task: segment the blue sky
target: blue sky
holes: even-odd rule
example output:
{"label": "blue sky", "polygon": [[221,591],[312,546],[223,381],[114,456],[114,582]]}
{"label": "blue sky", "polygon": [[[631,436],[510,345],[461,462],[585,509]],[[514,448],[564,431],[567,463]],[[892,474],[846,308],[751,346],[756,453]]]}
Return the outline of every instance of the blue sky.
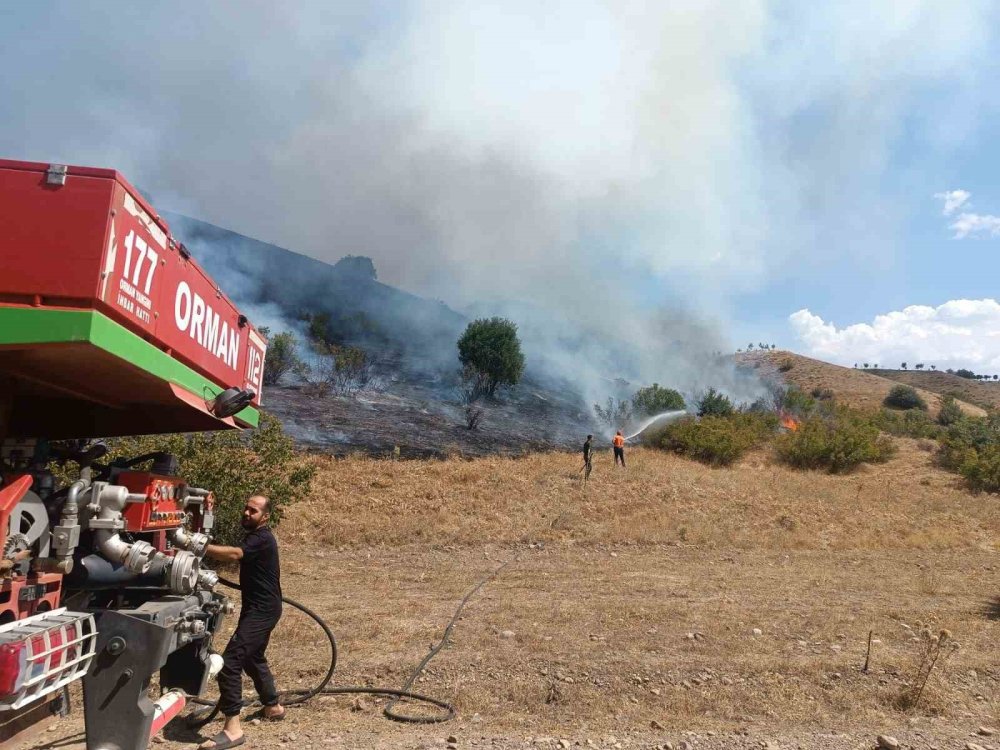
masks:
{"label": "blue sky", "polygon": [[[1000,216],[998,174],[999,6],[985,0],[847,0],[834,4],[741,0],[603,3],[589,0],[493,3],[404,1],[363,4],[332,0],[252,4],[45,2],[0,5],[0,154],[7,157],[118,167],[162,205],[330,261],[348,253],[372,255],[382,279],[461,307],[498,299],[526,299],[553,319],[585,324],[598,335],[630,335],[639,347],[654,345],[641,320],[661,307],[701,318],[726,346],[764,340],[836,361],[905,359],[1000,370],[1000,315],[993,312],[1000,240],[989,217]],[[948,217],[936,195],[954,189],[972,195]]]}

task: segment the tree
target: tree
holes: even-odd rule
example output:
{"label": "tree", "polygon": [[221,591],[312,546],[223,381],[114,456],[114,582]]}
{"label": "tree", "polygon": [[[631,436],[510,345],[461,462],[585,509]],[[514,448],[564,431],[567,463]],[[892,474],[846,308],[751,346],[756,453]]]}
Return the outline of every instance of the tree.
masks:
{"label": "tree", "polygon": [[888,407],[903,410],[916,409],[927,410],[927,405],[914,388],[906,385],[896,385],[890,391],[888,395],[884,398],[883,404]]}
{"label": "tree", "polygon": [[620,428],[631,418],[631,408],[628,402],[608,397],[606,404],[603,408],[600,404],[594,404],[594,411],[599,421],[606,424],[612,429]]}
{"label": "tree", "polygon": [[699,417],[710,416],[729,416],[734,413],[735,408],[731,400],[725,395],[711,387],[701,395],[697,402],[697,412]]}
{"label": "tree", "polygon": [[936,365],[932,364],[931,363],[930,367],[932,370],[936,370]]}
{"label": "tree", "polygon": [[681,410],[685,409],[685,402],[683,396],[676,390],[660,387],[656,382],[653,385],[639,390],[632,396],[632,405],[634,413],[639,416],[650,416],[664,412]]}
{"label": "tree", "polygon": [[969,369],[961,368],[954,371],[954,374],[960,377],[968,379],[975,379],[975,373]]}
{"label": "tree", "polygon": [[906,370],[907,368],[907,364],[906,362],[902,362],[901,364],[901,368],[902,370]]}
{"label": "tree", "polygon": [[915,365],[915,369],[918,370],[923,370],[924,366],[924,364],[922,363],[918,363]]}
{"label": "tree", "polygon": [[866,362],[862,364],[864,369],[869,369],[870,364]]}
{"label": "tree", "polygon": [[478,379],[485,394],[493,398],[499,386],[515,386],[523,374],[525,362],[517,332],[517,326],[511,320],[496,317],[488,319],[479,319],[470,323],[457,343],[460,361],[468,374]]}
{"label": "tree", "polygon": [[[302,362],[296,353],[296,344],[294,335],[290,332],[281,332],[269,338],[265,359],[265,364],[263,378],[263,384],[269,386],[275,386],[285,374],[297,370],[302,366]],[[259,330],[264,337],[269,337],[269,329],[262,326]]]}

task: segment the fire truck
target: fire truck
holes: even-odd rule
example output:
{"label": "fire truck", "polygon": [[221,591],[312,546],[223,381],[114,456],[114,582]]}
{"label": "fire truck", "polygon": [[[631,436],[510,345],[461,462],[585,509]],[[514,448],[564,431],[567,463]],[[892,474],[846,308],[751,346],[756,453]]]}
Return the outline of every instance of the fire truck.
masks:
{"label": "fire truck", "polygon": [[[222,663],[211,648],[212,637],[233,605],[215,589],[219,577],[201,560],[212,533],[216,500],[210,488],[194,487],[178,475],[175,458],[160,452],[107,462],[103,437],[253,428],[258,423],[266,340],[204,271],[144,197],[115,170],[0,160],[0,651],[0,747],[9,746],[48,721],[69,699],[69,688],[80,682],[88,750],[142,750],[155,732],[180,713],[189,697],[201,694]],[[73,473],[61,487],[51,467],[62,464]]]}

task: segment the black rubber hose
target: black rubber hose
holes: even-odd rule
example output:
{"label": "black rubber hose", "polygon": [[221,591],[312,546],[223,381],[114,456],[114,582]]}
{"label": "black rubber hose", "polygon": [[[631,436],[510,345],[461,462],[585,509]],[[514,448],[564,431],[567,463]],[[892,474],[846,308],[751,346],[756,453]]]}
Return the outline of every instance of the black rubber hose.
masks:
{"label": "black rubber hose", "polygon": [[[383,710],[383,715],[392,720],[408,723],[439,723],[448,721],[456,717],[456,710],[449,702],[409,691],[411,687],[427,665],[449,642],[451,633],[468,601],[484,586],[515,560],[511,559],[497,568],[488,576],[479,582],[465,595],[448,624],[438,644],[428,653],[411,674],[401,689],[355,686],[331,688],[327,687],[333,676],[337,662],[337,650],[336,639],[332,631],[322,618],[306,606],[290,598],[282,597],[282,601],[299,610],[314,620],[323,630],[331,646],[331,660],[326,675],[315,687],[303,690],[289,690],[278,693],[284,706],[290,706],[304,703],[319,694],[329,695],[362,694],[393,697]],[[423,716],[401,713],[393,709],[403,699],[429,704],[443,710],[443,714],[436,716]],[[216,717],[219,712],[218,703],[191,696],[189,702],[212,707],[202,719],[199,712],[188,718],[193,726],[202,726]],[[236,590],[240,590],[240,585],[220,577],[219,583]],[[260,702],[256,701],[244,701],[244,707],[254,706]]]}

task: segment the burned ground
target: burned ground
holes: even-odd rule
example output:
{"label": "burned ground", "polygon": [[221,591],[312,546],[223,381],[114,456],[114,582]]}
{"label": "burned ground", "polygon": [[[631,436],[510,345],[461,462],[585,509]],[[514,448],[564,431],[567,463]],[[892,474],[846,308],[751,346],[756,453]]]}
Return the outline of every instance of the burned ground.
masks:
{"label": "burned ground", "polygon": [[268,389],[266,408],[280,418],[286,431],[304,449],[320,453],[342,456],[352,453],[401,458],[458,456],[519,455],[537,450],[575,449],[582,443],[586,434],[597,430],[590,412],[578,398],[526,383],[494,401],[484,399],[474,405],[484,413],[480,424],[475,430],[467,428],[465,408],[460,402],[454,386],[438,383],[401,382],[390,382],[384,390],[359,394],[353,397],[313,396],[299,386]]}
{"label": "burned ground", "polygon": [[[843,476],[791,471],[757,452],[728,469],[713,469],[653,450],[629,451],[630,469],[616,472],[607,453],[598,453],[593,478],[581,486],[577,456],[560,453],[462,460],[317,459],[320,470],[313,494],[293,507],[279,531],[286,593],[317,609],[338,633],[341,651],[336,683],[398,686],[435,641],[467,590],[506,562],[513,561],[471,601],[454,631],[454,642],[433,661],[416,689],[456,703],[460,716],[451,724],[423,727],[396,725],[381,717],[379,701],[324,697],[293,711],[282,725],[247,726],[251,747],[441,748],[453,736],[458,747],[544,747],[651,748],[688,741],[696,748],[803,747],[872,748],[876,734],[887,733],[914,747],[996,746],[996,737],[973,737],[979,728],[1000,724],[1000,667],[995,646],[1000,624],[993,615],[1000,576],[1000,505],[996,496],[970,494],[915,441],[900,440],[900,452],[890,463]],[[289,614],[275,635],[271,652],[282,686],[303,688],[323,674],[327,653],[317,630],[299,615]],[[923,626],[949,629],[962,647],[936,667],[919,706],[904,710],[900,701],[917,670]],[[74,717],[43,738],[57,743],[81,728]],[[192,737],[175,726],[159,747],[185,747]],[[862,672],[870,630],[873,644],[869,672]]]}

